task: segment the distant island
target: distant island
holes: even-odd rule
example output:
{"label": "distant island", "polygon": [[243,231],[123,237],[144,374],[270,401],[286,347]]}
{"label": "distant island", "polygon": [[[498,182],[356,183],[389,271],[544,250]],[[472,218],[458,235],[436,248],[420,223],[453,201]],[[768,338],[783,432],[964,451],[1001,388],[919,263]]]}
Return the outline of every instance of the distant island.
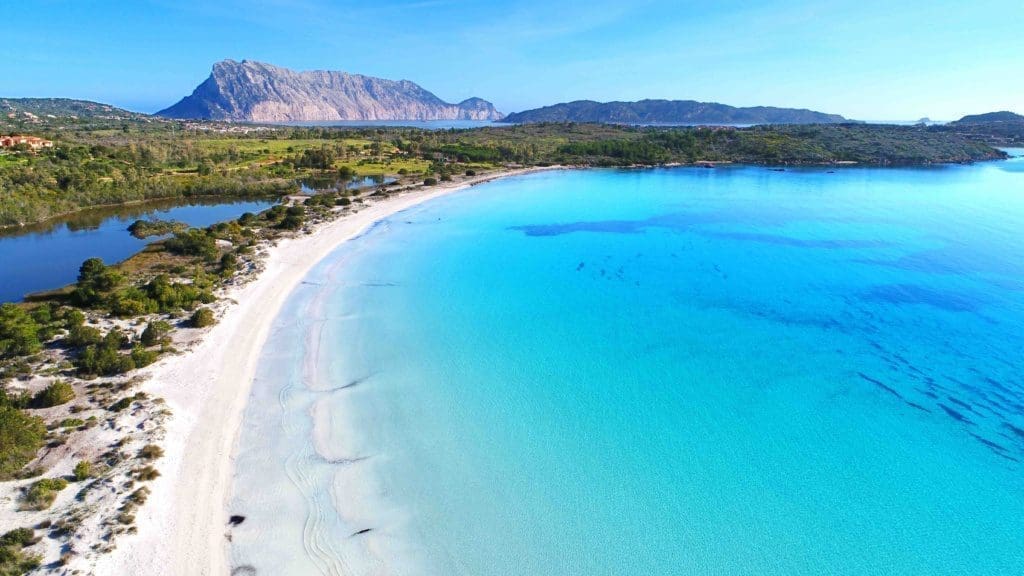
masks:
{"label": "distant island", "polygon": [[490,102],[477,98],[470,98],[456,104],[445,102],[429,91],[408,80],[397,81],[337,71],[296,71],[260,62],[225,60],[214,64],[211,75],[188,96],[156,114],[167,118],[262,122],[303,122],[402,120],[498,120],[503,117]]}
{"label": "distant island", "polygon": [[1024,123],[1024,116],[1008,111],[1000,111],[974,115],[968,115],[953,123],[956,124],[977,124],[1001,122],[1008,123]]}
{"label": "distant island", "polygon": [[601,102],[582,100],[534,109],[508,115],[503,121],[509,123],[572,122],[623,124],[690,124],[743,125],[766,124],[812,124],[845,123],[850,121],[839,115],[823,113],[804,109],[781,108],[760,106],[756,107],[740,108],[718,103],[708,103],[689,100],[643,100],[636,102]]}

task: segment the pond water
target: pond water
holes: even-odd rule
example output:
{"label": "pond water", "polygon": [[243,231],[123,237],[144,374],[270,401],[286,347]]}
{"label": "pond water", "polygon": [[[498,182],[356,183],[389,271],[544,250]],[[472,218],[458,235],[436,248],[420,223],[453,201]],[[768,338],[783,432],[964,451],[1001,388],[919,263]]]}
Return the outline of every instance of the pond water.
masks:
{"label": "pond water", "polygon": [[108,263],[122,261],[140,250],[153,239],[144,240],[133,237],[127,230],[129,225],[139,219],[173,220],[200,227],[235,218],[246,212],[257,213],[275,204],[272,200],[172,199],[125,206],[92,209],[35,225],[16,228],[0,229],[0,302],[20,301],[26,294],[60,287],[75,281],[81,262],[92,257],[99,257]]}

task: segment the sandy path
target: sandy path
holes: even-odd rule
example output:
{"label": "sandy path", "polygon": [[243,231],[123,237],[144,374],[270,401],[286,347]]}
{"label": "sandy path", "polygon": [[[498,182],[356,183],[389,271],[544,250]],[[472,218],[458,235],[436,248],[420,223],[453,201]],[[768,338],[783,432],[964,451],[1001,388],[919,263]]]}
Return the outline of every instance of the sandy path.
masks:
{"label": "sandy path", "polygon": [[526,173],[533,169],[507,172],[500,175],[486,175],[447,186],[442,186],[391,197],[323,226],[310,235],[281,242],[271,250],[260,277],[228,295],[238,304],[229,306],[219,323],[188,353],[163,360],[149,369],[151,377],[143,388],[147,393],[164,398],[174,414],[167,427],[164,457],[156,463],[162,475],[151,484],[152,495],[137,515],[138,534],[120,537],[116,551],[100,558],[94,572],[101,575],[228,575],[226,536],[234,447],[259,358],[274,319],[286,299],[311,268],[341,244],[357,236],[379,220],[426,201],[492,179]]}

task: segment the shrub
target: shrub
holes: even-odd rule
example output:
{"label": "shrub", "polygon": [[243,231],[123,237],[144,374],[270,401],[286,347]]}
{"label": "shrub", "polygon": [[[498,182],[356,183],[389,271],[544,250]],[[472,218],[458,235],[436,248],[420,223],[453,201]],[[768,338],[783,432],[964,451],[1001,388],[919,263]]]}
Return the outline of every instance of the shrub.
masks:
{"label": "shrub", "polygon": [[47,408],[60,405],[69,402],[75,398],[75,393],[71,385],[66,382],[58,380],[50,384],[34,396],[31,405],[34,408]]}
{"label": "shrub", "polygon": [[153,444],[149,444],[140,449],[139,457],[148,460],[158,459],[164,455],[164,451],[160,446]]}
{"label": "shrub", "polygon": [[67,486],[68,482],[61,478],[45,478],[32,483],[29,487],[24,490],[22,497],[22,508],[30,510],[44,510],[49,508],[57,497],[57,494]]}
{"label": "shrub", "polygon": [[33,571],[41,565],[40,557],[27,555],[23,552],[24,548],[34,543],[36,539],[33,530],[29,528],[19,528],[9,531],[0,537],[0,576],[18,576]]}
{"label": "shrub", "polygon": [[129,407],[134,401],[134,397],[126,397],[119,400],[110,406],[108,410],[115,412],[119,412]]}
{"label": "shrub", "polygon": [[62,420],[58,425],[62,428],[76,428],[85,424],[84,420],[77,418],[67,418]]}
{"label": "shrub", "polygon": [[476,176],[476,174],[477,174],[475,170],[470,169],[465,171],[465,175],[468,176]]}
{"label": "shrub", "polygon": [[35,539],[34,532],[31,528],[19,528],[11,530],[0,536],[0,546],[16,546],[20,548],[33,544]]}
{"label": "shrub", "polygon": [[351,205],[352,201],[347,197],[340,197],[339,199],[338,197],[336,204],[340,206],[347,206]]}
{"label": "shrub", "polygon": [[133,355],[121,353],[121,349],[127,347],[130,341],[127,335],[119,329],[114,328],[104,336],[100,342],[86,347],[74,362],[80,373],[84,375],[95,375],[106,376],[120,374],[130,371],[136,367]]}
{"label": "shrub", "polygon": [[73,473],[76,481],[80,482],[92,477],[91,463],[85,460],[83,460],[78,462],[74,468]]}
{"label": "shrub", "polygon": [[250,212],[244,212],[237,220],[238,224],[244,227],[253,226],[258,220],[257,216]]}
{"label": "shrub", "polygon": [[33,354],[39,351],[42,347],[40,336],[41,327],[34,318],[17,305],[6,303],[0,305],[0,358],[8,358]]}
{"label": "shrub", "polygon": [[164,246],[172,254],[201,257],[207,260],[212,260],[216,257],[217,251],[215,238],[204,230],[198,229],[190,229],[186,231],[175,233],[173,237],[165,241]]}
{"label": "shrub", "polygon": [[28,414],[12,406],[0,406],[0,480],[9,479],[34,457],[36,453],[42,445],[46,434],[46,428],[42,419]]}
{"label": "shrub", "polygon": [[142,368],[151,364],[158,358],[158,352],[145,349],[141,346],[136,346],[131,351],[130,356],[135,368]]}
{"label": "shrub", "polygon": [[276,228],[282,229],[293,230],[299,229],[303,226],[305,219],[305,208],[302,206],[291,206],[286,209],[284,218],[277,224]]}
{"label": "shrub", "polygon": [[228,276],[236,271],[238,266],[238,259],[236,255],[232,253],[224,253],[220,260],[220,273],[224,276]]}
{"label": "shrub", "polygon": [[216,321],[212,310],[205,308],[198,308],[191,316],[189,320],[189,325],[194,328],[201,328],[213,325]]}
{"label": "shrub", "polygon": [[144,481],[150,481],[160,476],[160,474],[158,470],[152,466],[146,466],[135,470],[135,476],[137,480]]}
{"label": "shrub", "polygon": [[93,327],[78,324],[70,328],[67,335],[64,339],[64,343],[68,346],[76,348],[82,347],[99,343],[102,339],[102,333],[97,329]]}
{"label": "shrub", "polygon": [[438,180],[433,177],[429,177],[424,179],[423,184],[426,186],[433,186],[438,184]]}
{"label": "shrub", "polygon": [[104,295],[114,289],[123,281],[123,277],[113,269],[105,265],[101,258],[89,258],[81,266],[75,289],[72,293],[72,300],[83,306],[93,306],[102,301]]}
{"label": "shrub", "polygon": [[149,323],[142,333],[140,339],[142,344],[146,346],[153,346],[161,342],[171,330],[172,326],[167,321],[154,321]]}

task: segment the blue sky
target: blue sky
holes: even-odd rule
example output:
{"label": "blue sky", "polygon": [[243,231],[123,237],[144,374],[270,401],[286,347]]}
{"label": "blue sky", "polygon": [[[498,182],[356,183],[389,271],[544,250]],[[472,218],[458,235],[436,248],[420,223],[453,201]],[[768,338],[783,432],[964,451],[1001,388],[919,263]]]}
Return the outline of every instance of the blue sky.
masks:
{"label": "blue sky", "polygon": [[1024,113],[1024,4],[1021,0],[869,0],[799,1],[525,0],[512,2],[451,0],[386,0],[351,2],[331,0],[132,0],[28,0],[5,2],[0,10],[0,96],[59,96],[92,99],[150,113],[185,96],[208,75],[212,63],[225,58],[258,60],[296,69],[331,69],[415,81],[450,102],[478,95],[508,112],[576,99],[631,100],[646,98],[692,99],[742,105],[805,107],[859,119],[953,119],[965,114],[1006,108]]}

